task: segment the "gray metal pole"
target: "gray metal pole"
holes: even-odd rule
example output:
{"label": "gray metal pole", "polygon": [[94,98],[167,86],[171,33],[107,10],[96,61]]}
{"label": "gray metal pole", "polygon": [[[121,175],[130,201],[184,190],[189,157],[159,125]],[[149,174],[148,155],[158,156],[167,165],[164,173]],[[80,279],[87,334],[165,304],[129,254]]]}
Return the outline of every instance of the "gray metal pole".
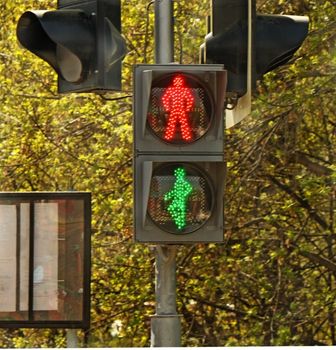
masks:
{"label": "gray metal pole", "polygon": [[172,63],[174,60],[174,48],[173,13],[173,0],[155,0],[155,40],[155,63]]}
{"label": "gray metal pole", "polygon": [[78,348],[78,341],[77,330],[75,329],[67,329],[66,332],[66,336],[67,348]]}
{"label": "gray metal pole", "polygon": [[[181,330],[180,317],[176,312],[176,258],[177,246],[161,246],[156,246],[155,279],[156,309],[156,313],[151,319],[151,347],[180,347]],[[155,59],[156,63],[172,63],[174,59],[173,15],[173,0],[155,0]]]}
{"label": "gray metal pole", "polygon": [[179,347],[180,345],[181,330],[180,317],[176,312],[176,257],[177,247],[173,246],[156,246],[156,283],[155,287],[156,295],[156,314],[151,319],[151,347]]}

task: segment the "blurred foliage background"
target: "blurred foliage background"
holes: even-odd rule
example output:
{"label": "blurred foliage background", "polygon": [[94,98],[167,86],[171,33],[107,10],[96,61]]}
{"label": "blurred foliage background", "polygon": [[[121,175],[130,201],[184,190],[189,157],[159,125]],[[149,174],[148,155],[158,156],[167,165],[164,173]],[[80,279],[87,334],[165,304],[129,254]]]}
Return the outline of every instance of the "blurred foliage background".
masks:
{"label": "blurred foliage background", "polygon": [[[335,165],[336,112],[335,108],[336,38],[336,1],[314,0],[257,0],[257,8],[260,13],[308,15],[310,19],[310,32],[303,45],[290,63],[268,74],[259,83],[255,95],[252,115],[227,132],[228,179],[225,200],[225,240],[224,244],[190,245],[179,247],[177,260],[178,312],[182,314],[182,346],[287,345],[336,345],[336,305],[335,210],[336,206]],[[123,63],[123,92],[103,95],[85,94],[57,95],[56,75],[48,65],[18,45],[15,32],[18,18],[27,9],[56,9],[55,0],[2,0],[0,4],[1,14],[0,51],[0,191],[48,191],[67,190],[92,191],[93,204],[91,328],[86,335],[88,347],[150,346],[150,315],[155,313],[153,253],[150,246],[132,243],[132,66],[136,63],[153,63],[153,7],[148,1],[136,0],[122,1],[122,27],[129,51]],[[182,63],[198,63],[198,49],[206,33],[206,15],[210,14],[208,0],[174,1],[175,25],[175,61]],[[0,347],[66,347],[65,330],[34,329],[0,330]],[[77,331],[82,345],[85,338],[82,331]]]}

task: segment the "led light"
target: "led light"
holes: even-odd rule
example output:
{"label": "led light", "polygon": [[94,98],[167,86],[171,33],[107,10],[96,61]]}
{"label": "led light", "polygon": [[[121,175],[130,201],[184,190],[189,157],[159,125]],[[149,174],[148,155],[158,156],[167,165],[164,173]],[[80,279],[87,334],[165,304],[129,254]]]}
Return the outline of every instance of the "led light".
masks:
{"label": "led light", "polygon": [[164,137],[167,140],[172,140],[176,132],[177,125],[179,124],[181,129],[182,139],[186,141],[190,141],[192,137],[192,131],[190,125],[189,115],[188,114],[191,110],[193,106],[194,102],[194,98],[191,92],[190,93],[190,88],[186,87],[184,77],[181,75],[177,75],[173,78],[172,85],[168,87],[162,97],[162,103],[165,109],[169,114],[167,125],[165,130]]}
{"label": "led light", "polygon": [[179,230],[183,229],[186,225],[186,221],[187,205],[188,199],[193,189],[191,185],[186,178],[186,173],[184,168],[178,168],[174,171],[175,181],[172,189],[164,195],[164,200],[170,202],[170,203],[167,209],[171,215],[176,225]]}
{"label": "led light", "polygon": [[184,144],[194,142],[203,136],[209,128],[212,120],[214,106],[211,92],[198,77],[189,74],[177,72],[173,74],[169,73],[154,80],[152,84],[150,100],[147,117],[148,126],[162,141],[175,144]]}
{"label": "led light", "polygon": [[161,229],[167,232],[175,234],[188,234],[200,228],[210,217],[213,209],[214,201],[214,191],[210,180],[206,174],[199,167],[195,166],[191,163],[183,162],[179,163],[171,162],[156,166],[152,176],[149,196],[147,209],[149,216],[156,225]]}

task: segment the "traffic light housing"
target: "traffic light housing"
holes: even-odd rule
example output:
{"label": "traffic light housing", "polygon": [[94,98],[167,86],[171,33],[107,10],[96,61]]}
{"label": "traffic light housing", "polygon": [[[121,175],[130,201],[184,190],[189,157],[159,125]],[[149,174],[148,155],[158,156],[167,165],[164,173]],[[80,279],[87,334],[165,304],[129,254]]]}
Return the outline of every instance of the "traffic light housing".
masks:
{"label": "traffic light housing", "polygon": [[134,227],[136,242],[177,244],[197,242],[223,242],[223,203],[225,176],[224,141],[225,122],[223,117],[226,83],[226,72],[221,65],[137,65],[134,70]]}
{"label": "traffic light housing", "polygon": [[48,63],[58,74],[58,89],[59,93],[78,92],[104,92],[110,90],[121,90],[121,62],[126,53],[126,47],[125,42],[120,33],[121,29],[121,9],[120,0],[59,0],[57,10],[52,11],[34,10],[25,12],[20,18],[17,25],[17,36],[21,45]]}
{"label": "traffic light housing", "polygon": [[224,65],[228,72],[227,100],[227,128],[233,125],[251,112],[251,91],[255,89],[256,83],[265,74],[288,62],[301,45],[308,33],[308,17],[304,16],[270,15],[257,15],[255,0],[212,0],[211,20],[210,31],[200,49],[200,63],[219,63]]}

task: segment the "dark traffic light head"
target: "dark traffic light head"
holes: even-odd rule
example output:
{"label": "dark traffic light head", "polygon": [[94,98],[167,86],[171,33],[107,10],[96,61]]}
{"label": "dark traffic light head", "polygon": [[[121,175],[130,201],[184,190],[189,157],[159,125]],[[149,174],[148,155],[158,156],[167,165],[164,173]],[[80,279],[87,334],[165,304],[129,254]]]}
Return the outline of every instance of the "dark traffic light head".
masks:
{"label": "dark traffic light head", "polygon": [[222,63],[228,71],[228,79],[227,92],[236,93],[239,98],[247,92],[249,35],[251,39],[251,83],[253,89],[256,81],[266,73],[288,62],[293,56],[295,52],[301,45],[308,33],[308,17],[302,16],[270,15],[256,15],[255,0],[212,0],[212,25],[211,32],[205,37],[205,44],[201,46],[201,60],[205,63]]}
{"label": "dark traffic light head", "polygon": [[27,11],[20,17],[17,27],[17,38],[23,46],[44,60],[52,66],[58,75],[58,92],[79,92],[115,90],[121,90],[121,61],[126,53],[126,47],[125,42],[120,33],[120,0],[96,0],[88,2],[59,0],[58,10],[52,11]]}
{"label": "dark traffic light head", "polygon": [[58,10],[56,11],[27,11],[20,17],[17,28],[17,36],[21,44],[35,54],[50,64],[60,76],[60,78],[70,83],[78,83],[86,79],[95,66],[95,30],[90,16],[80,10]]}
{"label": "dark traffic light head", "polygon": [[255,67],[256,79],[260,79],[263,74],[273,70],[289,61],[300,47],[308,33],[308,17],[304,16],[269,15],[268,15],[257,15],[255,30],[255,52],[256,50]]}

